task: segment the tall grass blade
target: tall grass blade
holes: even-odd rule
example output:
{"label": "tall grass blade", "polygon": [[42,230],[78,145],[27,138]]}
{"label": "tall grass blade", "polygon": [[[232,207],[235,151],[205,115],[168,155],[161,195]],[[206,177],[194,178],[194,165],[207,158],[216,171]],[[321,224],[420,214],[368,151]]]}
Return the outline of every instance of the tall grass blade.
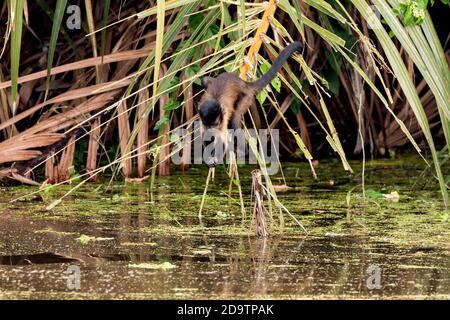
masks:
{"label": "tall grass blade", "polygon": [[12,85],[11,86],[12,114],[15,115],[17,107],[18,97],[18,82],[20,61],[21,45],[23,24],[24,4],[24,0],[11,0],[11,8],[10,6],[12,20],[11,21],[11,81]]}
{"label": "tall grass blade", "polygon": [[61,27],[61,25],[67,3],[67,0],[58,0],[56,4],[56,9],[55,9],[53,22],[50,41],[47,60],[47,72],[46,85],[45,96],[44,100],[46,100],[50,84],[50,77],[56,46],[58,37]]}
{"label": "tall grass blade", "polygon": [[156,102],[156,95],[158,91],[158,84],[160,68],[161,59],[163,50],[164,30],[165,26],[165,0],[161,1],[157,1],[157,26],[156,45],[154,50],[155,54],[155,61],[154,63],[156,67],[154,68],[153,75],[154,82],[153,87],[152,105],[154,106]]}

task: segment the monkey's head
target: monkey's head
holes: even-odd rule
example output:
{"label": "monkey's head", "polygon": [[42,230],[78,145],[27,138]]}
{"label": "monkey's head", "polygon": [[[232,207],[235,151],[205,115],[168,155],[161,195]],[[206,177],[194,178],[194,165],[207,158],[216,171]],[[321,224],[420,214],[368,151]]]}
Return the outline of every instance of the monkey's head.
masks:
{"label": "monkey's head", "polygon": [[202,132],[202,137],[205,148],[211,153],[205,161],[208,167],[212,168],[217,165],[218,159],[219,154],[216,154],[216,148],[221,148],[223,151],[226,147],[226,139],[223,132],[223,111],[219,101],[213,99],[202,101],[199,106],[199,115],[203,125]]}
{"label": "monkey's head", "polygon": [[224,111],[219,101],[212,95],[208,91],[208,87],[211,87],[215,79],[210,77],[205,77],[202,81],[202,85],[206,91],[199,106],[199,116],[203,125],[203,141],[206,149],[207,147],[211,153],[208,159],[205,159],[206,164],[211,168],[216,166],[218,161],[217,157],[221,157],[216,152],[216,147],[221,148],[221,150],[226,150],[226,133],[224,129]]}
{"label": "monkey's head", "polygon": [[219,126],[223,118],[222,111],[220,104],[217,100],[213,99],[209,99],[211,100],[206,100],[200,103],[199,110],[199,115],[202,122],[205,127],[214,127]]}
{"label": "monkey's head", "polygon": [[223,112],[219,101],[208,92],[208,88],[212,85],[215,79],[211,77],[204,77],[202,80],[202,85],[206,92],[205,93],[199,106],[199,115],[202,122],[205,127],[215,127],[219,125],[223,118]]}

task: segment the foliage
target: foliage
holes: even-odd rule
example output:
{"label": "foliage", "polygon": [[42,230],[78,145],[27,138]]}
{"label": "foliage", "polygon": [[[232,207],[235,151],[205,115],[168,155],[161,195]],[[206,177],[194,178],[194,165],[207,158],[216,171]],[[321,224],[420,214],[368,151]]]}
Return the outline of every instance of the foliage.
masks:
{"label": "foliage", "polygon": [[[398,4],[398,8],[393,8],[393,12],[397,15],[401,17],[405,26],[408,27],[414,25],[421,25],[425,18],[427,10],[429,3],[434,4],[434,0],[429,1],[427,0],[406,0]],[[449,4],[450,2],[449,0],[439,0],[444,4]]]}

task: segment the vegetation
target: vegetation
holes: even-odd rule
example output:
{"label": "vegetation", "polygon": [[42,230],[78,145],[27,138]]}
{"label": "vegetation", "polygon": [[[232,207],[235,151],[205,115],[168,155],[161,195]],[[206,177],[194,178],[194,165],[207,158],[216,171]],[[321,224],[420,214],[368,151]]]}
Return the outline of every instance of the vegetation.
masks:
{"label": "vegetation", "polygon": [[[245,123],[250,127],[278,128],[281,132],[281,158],[306,158],[314,174],[313,159],[338,155],[345,170],[353,171],[346,158],[356,156],[368,157],[388,156],[412,146],[426,161],[438,181],[445,206],[450,204],[448,193],[449,177],[441,168],[441,162],[449,158],[450,146],[450,78],[448,49],[442,45],[449,34],[439,37],[427,8],[433,5],[426,0],[400,2],[381,0],[321,1],[317,0],[249,2],[228,0],[216,1],[171,0],[167,1],[43,1],[8,0],[0,6],[0,16],[8,22],[0,31],[4,35],[1,54],[0,85],[0,154],[0,177],[31,183],[44,181],[48,184],[93,180],[108,170],[115,176],[119,172],[127,179],[139,181],[150,175],[153,186],[156,174],[169,176],[171,147],[180,140],[173,133],[175,128],[186,128],[192,136],[192,122],[197,119],[196,102],[201,92],[200,77],[227,71],[238,72],[244,80],[257,77],[266,70],[286,43],[302,39],[307,49],[293,60],[258,98],[259,107],[250,111]],[[269,176],[265,175],[265,182],[276,204],[280,206]],[[190,148],[183,146],[186,161],[180,167],[185,171],[189,166]],[[239,176],[236,168],[230,170],[230,178],[239,185]],[[448,12],[448,0],[432,4]],[[80,29],[77,29],[77,8],[81,8]],[[378,19],[371,3],[381,12],[382,19]],[[265,164],[259,159],[263,175]],[[431,163],[424,149],[431,154]]]}

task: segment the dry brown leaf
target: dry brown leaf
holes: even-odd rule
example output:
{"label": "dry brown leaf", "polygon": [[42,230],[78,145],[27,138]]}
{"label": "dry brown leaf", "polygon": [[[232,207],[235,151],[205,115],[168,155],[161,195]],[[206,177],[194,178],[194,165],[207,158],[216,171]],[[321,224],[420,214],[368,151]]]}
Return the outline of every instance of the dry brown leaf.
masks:
{"label": "dry brown leaf", "polygon": [[[93,67],[101,65],[115,62],[141,58],[146,57],[154,46],[154,42],[141,49],[118,52],[103,56],[103,62],[102,57],[98,57],[90,58],[59,66],[52,68],[51,75],[55,75],[61,73],[89,67]],[[30,81],[47,77],[47,70],[43,70],[35,73],[19,77],[18,82],[20,84]],[[11,86],[11,81],[7,81],[0,83],[0,89],[7,88]]]}

